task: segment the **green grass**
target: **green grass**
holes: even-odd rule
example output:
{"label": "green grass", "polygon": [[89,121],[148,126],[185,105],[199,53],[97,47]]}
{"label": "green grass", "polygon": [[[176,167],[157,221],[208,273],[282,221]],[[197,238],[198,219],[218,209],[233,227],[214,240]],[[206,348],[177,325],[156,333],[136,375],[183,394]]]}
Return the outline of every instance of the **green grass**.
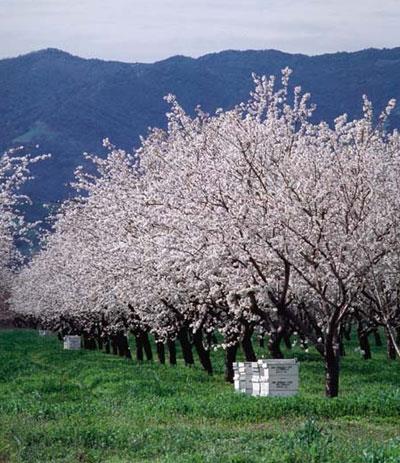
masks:
{"label": "green grass", "polygon": [[34,331],[0,331],[0,462],[94,462],[172,462],[229,462],[233,463],[272,462],[280,463],[337,462],[389,463],[400,462],[400,363],[388,362],[382,349],[374,349],[373,360],[363,361],[354,351],[355,344],[347,346],[348,356],[342,360],[341,397],[331,400],[324,398],[323,364],[317,353],[295,350],[289,354],[299,358],[301,387],[298,397],[283,399],[249,397],[233,392],[233,387],[223,382],[223,354],[219,352],[212,358],[217,373],[211,379],[197,367],[187,368],[180,364],[174,368],[146,362],[141,364],[98,352],[78,351],[64,351],[56,337],[40,338]]}

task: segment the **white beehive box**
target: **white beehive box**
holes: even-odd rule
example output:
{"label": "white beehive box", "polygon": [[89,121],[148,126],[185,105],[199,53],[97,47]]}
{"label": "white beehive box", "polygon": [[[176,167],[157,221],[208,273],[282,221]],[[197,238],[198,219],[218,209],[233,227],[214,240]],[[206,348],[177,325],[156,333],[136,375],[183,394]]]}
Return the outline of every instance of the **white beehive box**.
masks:
{"label": "white beehive box", "polygon": [[298,390],[298,378],[291,380],[275,380],[267,382],[261,381],[253,382],[253,395],[268,396],[292,396],[297,394]]}
{"label": "white beehive box", "polygon": [[267,359],[258,361],[260,368],[260,374],[268,378],[272,377],[290,377],[294,376],[298,377],[298,364],[295,359],[274,359],[272,360]]}
{"label": "white beehive box", "polygon": [[241,392],[246,392],[246,381],[238,379],[234,379],[234,386],[236,391]]}
{"label": "white beehive box", "polygon": [[261,377],[254,377],[250,379],[254,383],[258,383],[263,385],[267,384],[271,389],[275,389],[280,390],[280,389],[291,390],[297,390],[299,386],[299,380],[298,376],[286,377],[273,377],[265,378]]}
{"label": "white beehive box", "polygon": [[262,390],[259,395],[261,397],[291,397],[297,395],[298,391],[299,390],[270,390],[266,389],[268,390]]}
{"label": "white beehive box", "polygon": [[81,346],[81,336],[69,335],[64,337],[64,349],[67,350],[80,350]]}
{"label": "white beehive box", "polygon": [[296,359],[264,359],[257,362],[239,362],[233,364],[234,374],[234,386],[236,391],[256,396],[287,397],[292,396],[297,394],[299,385],[299,367]]}
{"label": "white beehive box", "polygon": [[40,336],[48,336],[52,334],[53,333],[49,330],[38,330],[39,337]]}

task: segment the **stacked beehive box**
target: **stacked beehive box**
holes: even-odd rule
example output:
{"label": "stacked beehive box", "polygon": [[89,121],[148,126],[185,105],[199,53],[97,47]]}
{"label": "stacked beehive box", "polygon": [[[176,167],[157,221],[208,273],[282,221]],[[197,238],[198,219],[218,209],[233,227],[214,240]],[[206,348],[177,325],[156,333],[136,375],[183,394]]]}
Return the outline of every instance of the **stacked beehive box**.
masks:
{"label": "stacked beehive box", "polygon": [[79,350],[81,347],[81,336],[69,335],[64,337],[64,349],[67,350]]}
{"label": "stacked beehive box", "polygon": [[38,330],[39,337],[40,336],[48,336],[52,334],[52,331],[48,330]]}
{"label": "stacked beehive box", "polygon": [[238,362],[233,364],[234,374],[234,383],[236,391],[245,393],[249,394],[253,394],[253,384],[252,379],[258,377],[259,373],[259,367],[258,362]]}
{"label": "stacked beehive box", "polygon": [[298,364],[296,359],[263,359],[256,362],[238,362],[233,364],[234,372],[234,385],[236,391],[241,392],[255,396],[264,396],[287,397],[297,394],[299,385]]}

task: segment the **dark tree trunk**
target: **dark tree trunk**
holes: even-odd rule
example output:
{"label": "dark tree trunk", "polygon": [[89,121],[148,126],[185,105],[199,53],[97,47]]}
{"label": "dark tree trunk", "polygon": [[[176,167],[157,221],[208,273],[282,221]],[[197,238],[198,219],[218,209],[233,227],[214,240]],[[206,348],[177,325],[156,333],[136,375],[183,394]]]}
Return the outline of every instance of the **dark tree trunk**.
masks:
{"label": "dark tree trunk", "polygon": [[118,333],[115,338],[118,350],[118,355],[122,357],[125,356],[126,350],[126,346],[124,342],[124,335]]}
{"label": "dark tree trunk", "polygon": [[188,332],[187,330],[184,326],[180,331],[178,335],[178,338],[182,348],[182,352],[186,366],[190,366],[194,364],[194,360],[192,350],[192,346],[190,342],[188,336]]}
{"label": "dark tree trunk", "polygon": [[156,342],[157,355],[159,360],[160,364],[165,364],[165,351],[164,344],[161,342]]}
{"label": "dark tree trunk", "polygon": [[325,389],[327,398],[333,398],[338,396],[339,388],[339,370],[340,360],[339,343],[334,340],[332,334],[327,334],[325,341],[325,362],[326,382]]}
{"label": "dark tree trunk", "polygon": [[92,336],[91,335],[88,339],[88,349],[91,350],[96,350],[97,348],[96,342],[94,337]]}
{"label": "dark tree trunk", "polygon": [[290,350],[291,348],[292,350],[292,345],[290,337],[290,333],[289,335],[286,331],[283,336],[283,338],[286,348]]}
{"label": "dark tree trunk", "polygon": [[119,353],[120,356],[124,356],[127,358],[131,359],[132,357],[129,345],[127,336],[125,334],[121,333],[117,335],[117,341],[118,345]]}
{"label": "dark tree trunk", "polygon": [[393,343],[389,333],[386,330],[387,348],[387,358],[390,360],[396,360],[396,352],[395,347]]}
{"label": "dark tree trunk", "polygon": [[359,335],[359,346],[363,353],[363,359],[366,360],[371,359],[371,351],[370,344],[368,338],[368,334],[364,332],[359,332],[358,337]]}
{"label": "dark tree trunk", "polygon": [[246,361],[253,362],[257,361],[257,358],[253,348],[251,338],[253,331],[254,330],[247,326],[245,326],[245,330],[242,342],[242,346],[244,353]]}
{"label": "dark tree trunk", "polygon": [[142,337],[143,339],[143,346],[146,357],[148,361],[151,361],[153,358],[152,350],[148,335],[147,333],[143,333]]}
{"label": "dark tree trunk", "polygon": [[112,354],[114,355],[118,355],[118,348],[117,343],[115,337],[116,336],[111,336],[111,340]]}
{"label": "dark tree trunk", "polygon": [[102,335],[98,335],[97,337],[97,341],[98,349],[101,350],[103,349],[103,340],[101,336]]}
{"label": "dark tree trunk", "polygon": [[259,343],[260,348],[264,348],[265,347],[264,336],[262,336],[261,338],[260,336]]}
{"label": "dark tree trunk", "polygon": [[340,339],[339,344],[339,350],[340,356],[344,357],[345,355],[346,357],[346,352],[344,343],[342,339]]}
{"label": "dark tree trunk", "polygon": [[132,355],[129,343],[129,339],[128,336],[125,336],[125,340],[127,349],[126,356],[127,358],[132,359]]}
{"label": "dark tree trunk", "polygon": [[143,351],[143,343],[142,339],[141,334],[137,334],[135,335],[136,353],[136,359],[138,362],[142,362],[144,358]]}
{"label": "dark tree trunk", "polygon": [[374,339],[376,348],[377,347],[382,347],[383,345],[381,337],[379,332],[377,329],[373,331]]}
{"label": "dark tree trunk", "polygon": [[345,325],[344,323],[343,330],[344,338],[348,341],[352,340],[351,339],[351,331],[352,327],[351,323],[346,323]]}
{"label": "dark tree trunk", "polygon": [[204,348],[203,341],[203,335],[201,330],[198,330],[193,336],[194,344],[199,357],[200,362],[205,371],[210,375],[213,373],[211,360],[210,356],[210,352]]}
{"label": "dark tree trunk", "polygon": [[277,329],[272,332],[269,338],[268,347],[271,357],[277,359],[283,359],[284,355],[281,349],[281,345],[282,339],[285,343],[287,348],[290,349],[291,345],[290,337],[287,328],[288,324],[286,318],[281,314],[278,319],[278,325]]}
{"label": "dark tree trunk", "polygon": [[237,351],[238,351],[239,344],[234,344],[234,345],[227,348],[225,354],[225,380],[228,382],[233,383],[234,372],[233,368],[233,364],[236,360]]}
{"label": "dark tree trunk", "polygon": [[169,340],[167,341],[167,345],[169,353],[169,363],[174,366],[177,364],[176,353],[176,348],[175,341]]}
{"label": "dark tree trunk", "polygon": [[370,344],[368,338],[368,331],[365,326],[365,322],[363,319],[361,315],[356,312],[355,313],[355,317],[357,318],[358,322],[357,329],[357,333],[359,342],[359,346],[362,352],[363,358],[365,360],[371,359],[371,353]]}
{"label": "dark tree trunk", "polygon": [[110,344],[110,340],[108,337],[105,342],[105,353],[110,354],[111,349]]}
{"label": "dark tree trunk", "polygon": [[90,349],[89,344],[89,339],[88,335],[84,333],[82,336],[83,342],[83,348],[86,349]]}
{"label": "dark tree trunk", "polygon": [[268,343],[268,349],[272,358],[275,359],[283,359],[284,357],[283,352],[282,352],[280,347],[282,338],[282,334],[278,332],[273,332],[270,337]]}

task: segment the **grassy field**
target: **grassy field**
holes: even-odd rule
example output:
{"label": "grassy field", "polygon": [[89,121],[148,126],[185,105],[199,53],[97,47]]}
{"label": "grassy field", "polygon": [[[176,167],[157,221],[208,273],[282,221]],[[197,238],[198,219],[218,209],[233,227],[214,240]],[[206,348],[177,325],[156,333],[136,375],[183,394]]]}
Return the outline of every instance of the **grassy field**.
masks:
{"label": "grassy field", "polygon": [[141,364],[98,352],[78,351],[64,351],[56,337],[39,338],[34,331],[0,331],[0,462],[120,462],[230,462],[234,463],[269,462],[340,462],[389,463],[400,462],[400,364],[386,361],[384,349],[374,349],[373,360],[363,361],[354,350],[355,345],[347,346],[348,355],[343,359],[340,398],[328,400],[323,397],[323,365],[318,354],[294,350],[289,354],[300,359],[301,390],[297,397],[284,399],[258,398],[234,393],[232,386],[224,383],[222,375],[223,361],[222,352],[214,355],[216,374],[210,378],[197,367],[189,369],[180,364],[174,368],[153,363]]}

